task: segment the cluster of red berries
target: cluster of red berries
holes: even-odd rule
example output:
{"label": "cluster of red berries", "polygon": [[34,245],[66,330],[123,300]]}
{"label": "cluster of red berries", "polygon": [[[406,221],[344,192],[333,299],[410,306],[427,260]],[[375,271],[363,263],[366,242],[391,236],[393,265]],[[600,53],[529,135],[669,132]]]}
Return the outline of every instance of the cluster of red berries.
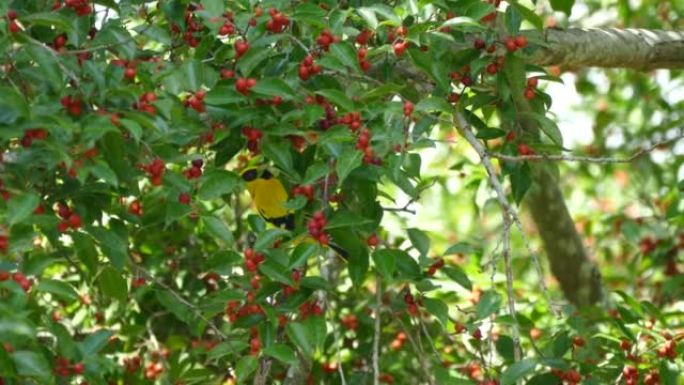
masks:
{"label": "cluster of red berries", "polygon": [[248,150],[253,154],[259,154],[259,147],[260,141],[263,136],[263,132],[256,128],[248,126],[242,127],[242,134],[248,139],[247,146]]}
{"label": "cluster of red berries", "polygon": [[532,77],[533,78],[528,78],[527,81],[526,88],[524,92],[524,95],[527,100],[531,100],[535,98],[536,95],[535,90],[538,84],[538,78]]}
{"label": "cluster of red berries", "polygon": [[428,275],[433,276],[437,271],[443,267],[444,267],[445,263],[444,259],[441,258],[429,266],[427,273]]}
{"label": "cluster of red berries", "polygon": [[333,35],[331,31],[325,28],[317,38],[316,42],[323,51],[328,51],[331,44],[338,42],[341,37]]}
{"label": "cluster of red berries", "polygon": [[236,81],[235,85],[235,89],[239,92],[244,95],[248,95],[250,91],[250,89],[254,87],[257,83],[256,79],[254,78],[238,78]]}
{"label": "cluster of red berries", "polygon": [[469,65],[465,65],[462,67],[458,71],[454,71],[450,73],[450,77],[452,81],[456,82],[460,82],[462,85],[467,87],[473,85],[473,80],[470,74],[471,69]]}
{"label": "cluster of red berries", "polygon": [[[16,272],[11,275],[12,280],[19,284],[26,293],[30,289],[34,282],[33,278],[29,279],[21,272]],[[0,270],[0,282],[10,280],[10,273],[6,271]]]}
{"label": "cluster of red berries", "polygon": [[204,97],[206,96],[206,92],[203,90],[198,90],[184,101],[184,105],[193,109],[199,113],[205,112],[206,108],[204,102]]}
{"label": "cluster of red berries", "polygon": [[575,370],[571,369],[567,371],[556,369],[551,369],[551,374],[552,374],[558,377],[562,380],[569,385],[577,384],[581,381],[582,377],[580,373]]}
{"label": "cluster of red berries", "polygon": [[353,132],[357,132],[362,126],[362,122],[361,115],[359,111],[354,111],[349,113],[348,113],[337,119],[338,124],[342,124],[347,125],[349,129]]}
{"label": "cluster of red berries", "polygon": [[228,15],[231,17],[226,17],[226,20],[219,30],[219,35],[224,36],[228,35],[232,35],[235,31],[235,26],[234,28],[232,13]]}
{"label": "cluster of red berries", "polygon": [[363,46],[368,44],[369,40],[373,37],[373,31],[369,30],[362,30],[356,37],[356,43]]}
{"label": "cluster of red berries", "polygon": [[235,58],[238,59],[242,56],[249,50],[250,46],[248,42],[240,39],[241,40],[237,40],[234,44],[234,47],[236,52],[235,54]]}
{"label": "cluster of red berries", "polygon": [[259,265],[264,262],[265,258],[263,254],[256,252],[251,248],[246,248],[244,254],[245,262],[245,266],[246,270],[252,273],[256,273]]}
{"label": "cluster of red berries", "polygon": [[358,317],[354,314],[348,314],[346,315],[341,317],[341,325],[348,330],[355,330],[358,328],[359,324]]}
{"label": "cluster of red berries", "polygon": [[310,184],[305,184],[307,185],[297,185],[293,187],[293,195],[295,196],[299,196],[299,195],[303,196],[309,201],[313,201],[314,199],[314,195],[315,191],[314,186]]}
{"label": "cluster of red berries", "polygon": [[403,55],[410,44],[408,41],[406,41],[399,39],[401,40],[396,41],[392,46],[394,54],[399,57]]}
{"label": "cluster of red berries", "polygon": [[298,73],[299,78],[303,81],[307,80],[313,75],[319,74],[321,71],[321,67],[314,62],[314,57],[311,55],[307,55],[300,63]]}
{"label": "cluster of red berries", "polygon": [[414,105],[412,102],[408,101],[406,101],[403,105],[403,112],[404,116],[408,118],[409,117],[411,116],[414,110]]}
{"label": "cluster of red berries", "polygon": [[371,64],[366,58],[368,50],[366,47],[361,47],[357,52],[357,58],[359,62],[359,64],[361,68],[364,72],[368,72],[371,68]]}
{"label": "cluster of red berries", "polygon": [[378,245],[380,241],[378,236],[374,233],[375,234],[371,234],[366,240],[367,245],[370,247],[374,247]]}
{"label": "cluster of red berries", "polygon": [[58,215],[62,220],[58,224],[58,232],[63,233],[71,229],[75,230],[81,227],[82,223],[81,217],[76,213],[71,210],[66,204],[60,202],[57,206],[57,211]]}
{"label": "cluster of red berries", "polygon": [[533,155],[536,153],[525,143],[519,143],[517,147],[518,154],[524,156]]}
{"label": "cluster of red berries", "polygon": [[[187,45],[194,48],[198,46],[200,42],[200,38],[201,34],[199,34],[203,29],[203,25],[194,14],[194,10],[201,10],[203,9],[202,5],[189,4],[185,12],[184,19],[185,17],[186,30],[183,36],[183,38]],[[174,32],[180,32],[180,28],[175,24]]]}
{"label": "cluster of red berries", "polygon": [[199,159],[193,159],[191,162],[191,166],[185,170],[184,171],[183,173],[185,177],[189,180],[196,179],[202,176],[202,169],[204,162],[203,160],[198,158]]}
{"label": "cluster of red berries", "polygon": [[84,16],[88,15],[93,12],[93,8],[89,1],[90,0],[65,0],[65,6],[74,9],[78,16]]}
{"label": "cluster of red berries", "polygon": [[644,381],[644,385],[659,385],[661,384],[659,372],[656,370],[652,370],[652,371],[648,373],[645,377]]}
{"label": "cluster of red berries", "polygon": [[319,121],[319,126],[323,131],[327,130],[334,125],[338,123],[338,120],[336,116],[336,111],[334,107],[323,97],[317,96],[315,102],[323,107],[325,111],[325,117]]}
{"label": "cluster of red berries", "polygon": [[307,226],[309,234],[321,244],[324,245],[328,245],[330,240],[329,235],[323,230],[327,224],[327,220],[324,213],[321,211],[316,211],[308,222]]}
{"label": "cluster of red berries", "polygon": [[316,316],[320,315],[324,312],[321,307],[317,302],[312,300],[304,303],[299,306],[299,315],[301,320],[304,320],[310,316]]}
{"label": "cluster of red berries", "polygon": [[147,113],[151,115],[156,115],[157,110],[155,106],[151,104],[157,100],[156,94],[152,92],[146,92],[141,95],[138,102],[134,104],[134,108]]}
{"label": "cluster of red berries", "polygon": [[61,98],[60,101],[61,105],[65,108],[70,115],[77,117],[81,115],[83,106],[82,107],[82,102],[79,98],[75,98],[69,95],[68,95]]}
{"label": "cluster of red berries", "polygon": [[519,35],[515,37],[507,37],[504,43],[506,47],[506,49],[510,52],[514,52],[518,50],[519,49],[524,48],[528,45],[528,41],[526,37],[523,35]]}
{"label": "cluster of red berries", "polygon": [[404,296],[404,301],[407,306],[407,310],[410,316],[415,316],[419,314],[419,308],[418,304],[415,300],[414,296],[409,292],[407,292]]}
{"label": "cluster of red berries", "polygon": [[21,140],[21,145],[25,148],[31,147],[33,140],[44,140],[47,136],[47,131],[43,129],[28,129],[24,134]]}
{"label": "cluster of red berries", "polygon": [[131,214],[139,217],[143,215],[143,210],[141,202],[137,200],[134,200],[129,204],[128,211]]}
{"label": "cluster of red berries", "polygon": [[407,336],[405,332],[401,331],[402,332],[398,332],[394,339],[391,341],[390,346],[389,344],[391,350],[396,351],[401,349],[405,343],[407,339]]}
{"label": "cluster of red berries", "polygon": [[638,370],[636,367],[632,366],[625,366],[623,369],[622,373],[625,380],[625,384],[628,385],[637,385],[639,381],[639,375]]}
{"label": "cluster of red berries", "polygon": [[112,65],[124,68],[124,77],[129,80],[134,80],[137,73],[136,66],[137,68],[137,63],[134,61],[130,61],[123,59],[115,59],[111,61]]}
{"label": "cluster of red berries", "polygon": [[146,379],[153,380],[159,377],[163,373],[164,369],[163,365],[160,361],[156,360],[151,360],[153,361],[146,363],[144,373]]}
{"label": "cluster of red berries", "polygon": [[148,164],[141,166],[143,170],[149,174],[151,185],[157,186],[161,185],[163,181],[163,175],[166,169],[165,164],[160,158],[156,158]]}
{"label": "cluster of red berries", "polygon": [[85,367],[83,363],[77,363],[72,366],[69,360],[63,357],[57,357],[55,360],[54,371],[55,375],[63,377],[74,375],[79,375],[84,373]]}
{"label": "cluster of red berries", "polygon": [[230,322],[234,322],[243,317],[254,314],[263,314],[263,310],[258,304],[252,303],[247,303],[241,306],[239,301],[230,301],[227,305],[226,309],[226,313],[228,318]]}
{"label": "cluster of red berries", "polygon": [[20,31],[20,27],[16,20],[17,19],[17,15],[16,11],[12,10],[10,10],[6,13],[6,17],[8,20],[8,26],[9,32],[13,34],[18,32]]}
{"label": "cluster of red berries", "polygon": [[[9,245],[9,238],[6,234],[2,234],[1,236],[0,234],[0,253],[4,253],[3,254],[7,252]],[[7,272],[0,271],[0,274],[5,273]]]}
{"label": "cluster of red berries", "polygon": [[271,18],[267,21],[266,25],[266,29],[273,33],[278,33],[282,32],[286,29],[289,24],[289,18],[284,14],[280,12],[274,8],[269,9],[269,14]]}
{"label": "cluster of red berries", "polygon": [[495,75],[503,65],[505,62],[505,56],[498,56],[495,61],[489,64],[485,67],[486,72],[491,75]]}
{"label": "cluster of red berries", "polygon": [[666,338],[669,337],[662,346],[658,349],[657,353],[659,357],[668,359],[673,362],[677,355],[676,346],[676,341],[670,336],[666,334]]}
{"label": "cluster of red berries", "polygon": [[140,356],[136,356],[129,358],[127,357],[123,359],[123,363],[124,367],[127,372],[132,374],[136,372],[140,369],[142,362],[140,361],[142,361]]}
{"label": "cluster of red berries", "polygon": [[258,355],[261,349],[261,341],[259,337],[258,331],[255,327],[251,329],[250,350],[250,354],[254,356]]}
{"label": "cluster of red berries", "polygon": [[371,139],[371,133],[369,129],[365,128],[360,131],[357,139],[356,148],[357,149],[363,152],[363,162],[367,164],[374,164],[378,166],[382,164],[382,159],[377,156],[376,157],[373,149],[370,145]]}

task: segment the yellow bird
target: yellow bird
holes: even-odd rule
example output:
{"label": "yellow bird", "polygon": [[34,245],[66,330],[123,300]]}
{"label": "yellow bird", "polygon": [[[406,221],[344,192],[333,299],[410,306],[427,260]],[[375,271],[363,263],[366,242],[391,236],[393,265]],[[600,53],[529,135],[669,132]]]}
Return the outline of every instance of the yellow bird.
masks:
{"label": "yellow bird", "polygon": [[289,197],[287,192],[281,181],[274,177],[274,175],[267,169],[260,170],[256,168],[248,168],[242,172],[241,176],[246,183],[249,192],[260,215],[267,221],[279,227],[284,227],[289,230],[293,230],[295,226],[294,221],[294,215],[291,210],[286,209],[283,205]]}
{"label": "yellow bird", "polygon": [[[241,176],[245,183],[255,205],[260,215],[267,221],[279,227],[283,227],[288,230],[294,230],[295,226],[295,217],[293,211],[284,207],[284,203],[289,199],[288,193],[281,181],[274,176],[269,170],[250,167],[241,172]],[[345,259],[348,257],[349,253],[334,243],[328,245]],[[300,241],[304,239],[310,242],[314,240],[310,236],[306,235]]]}

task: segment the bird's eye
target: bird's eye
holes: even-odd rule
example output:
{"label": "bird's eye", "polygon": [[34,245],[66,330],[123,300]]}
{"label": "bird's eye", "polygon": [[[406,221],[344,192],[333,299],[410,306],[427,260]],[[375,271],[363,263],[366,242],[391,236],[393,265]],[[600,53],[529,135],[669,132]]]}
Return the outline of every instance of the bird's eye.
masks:
{"label": "bird's eye", "polygon": [[258,175],[257,170],[253,169],[243,172],[242,174],[242,178],[247,182],[250,182],[256,179]]}
{"label": "bird's eye", "polygon": [[266,179],[267,180],[273,178],[273,174],[268,170],[267,169],[262,172],[261,177],[262,179]]}

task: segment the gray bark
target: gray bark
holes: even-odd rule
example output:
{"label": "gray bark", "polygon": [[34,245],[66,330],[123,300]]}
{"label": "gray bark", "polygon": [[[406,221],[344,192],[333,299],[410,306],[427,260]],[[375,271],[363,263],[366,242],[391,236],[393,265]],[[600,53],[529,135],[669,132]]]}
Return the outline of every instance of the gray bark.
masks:
{"label": "gray bark", "polygon": [[542,32],[534,31],[526,31],[524,35],[543,41],[546,46],[538,49],[527,59],[528,63],[544,66],[556,65],[574,67],[626,68],[642,70],[665,69],[679,69],[684,68],[684,32],[656,30],[607,28],[605,29],[547,29]]}

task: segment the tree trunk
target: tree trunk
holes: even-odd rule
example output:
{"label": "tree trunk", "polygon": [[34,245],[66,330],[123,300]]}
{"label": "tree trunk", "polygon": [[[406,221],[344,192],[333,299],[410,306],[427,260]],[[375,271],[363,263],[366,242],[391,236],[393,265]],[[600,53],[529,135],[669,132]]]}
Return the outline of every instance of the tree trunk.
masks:
{"label": "tree trunk", "polygon": [[578,306],[590,305],[599,301],[602,297],[602,291],[601,276],[598,268],[589,258],[573,220],[566,206],[557,182],[550,172],[542,165],[536,165],[533,170],[534,186],[528,191],[525,201],[530,210],[532,216],[543,242],[552,272],[559,282],[565,296],[568,300]]}

